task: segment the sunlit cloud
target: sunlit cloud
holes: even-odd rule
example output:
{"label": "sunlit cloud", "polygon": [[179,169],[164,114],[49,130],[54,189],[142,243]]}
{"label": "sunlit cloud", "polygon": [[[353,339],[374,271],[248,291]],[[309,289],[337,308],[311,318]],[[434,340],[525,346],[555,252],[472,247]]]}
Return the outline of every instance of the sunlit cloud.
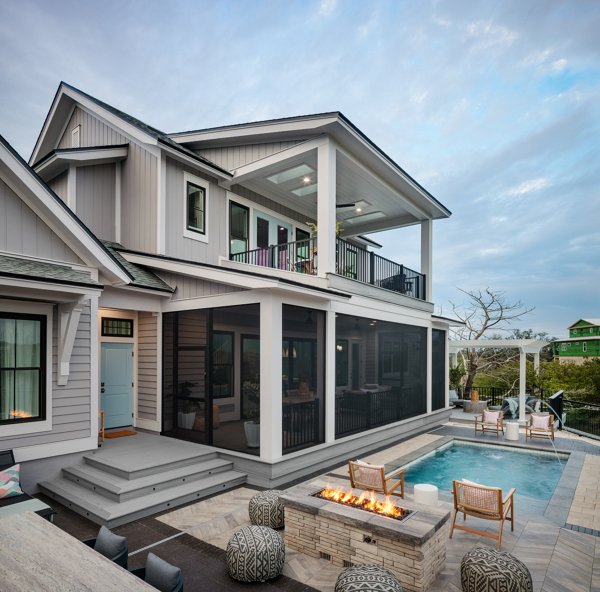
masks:
{"label": "sunlit cloud", "polygon": [[549,181],[545,178],[539,178],[526,181],[510,189],[506,193],[506,195],[511,196],[522,196],[526,194],[538,191],[545,188],[549,186]]}
{"label": "sunlit cloud", "polygon": [[337,0],[321,0],[319,6],[318,14],[325,17],[331,15],[335,9],[337,4]]}

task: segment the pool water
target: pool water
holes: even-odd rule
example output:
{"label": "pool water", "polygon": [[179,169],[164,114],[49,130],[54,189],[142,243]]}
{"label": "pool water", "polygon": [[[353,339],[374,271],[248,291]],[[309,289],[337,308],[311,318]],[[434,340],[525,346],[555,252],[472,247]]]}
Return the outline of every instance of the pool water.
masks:
{"label": "pool water", "polygon": [[454,441],[415,461],[407,466],[405,481],[413,484],[426,483],[435,485],[442,491],[452,491],[452,481],[464,478],[485,485],[499,487],[506,493],[513,486],[518,494],[541,500],[549,500],[559,480],[569,455],[559,454],[560,462],[555,454],[489,445],[474,444]]}

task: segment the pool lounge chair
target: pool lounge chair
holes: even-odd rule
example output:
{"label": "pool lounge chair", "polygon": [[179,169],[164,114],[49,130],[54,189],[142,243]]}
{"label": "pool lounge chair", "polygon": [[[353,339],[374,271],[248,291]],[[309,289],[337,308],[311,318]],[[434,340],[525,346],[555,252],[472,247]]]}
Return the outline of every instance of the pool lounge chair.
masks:
{"label": "pool lounge chair", "polygon": [[[449,538],[453,537],[454,528],[497,540],[496,548],[500,550],[504,521],[509,520],[511,524],[511,531],[514,531],[514,494],[516,490],[513,488],[503,497],[501,488],[495,487],[490,487],[463,480],[453,480],[454,512]],[[486,520],[500,521],[500,526],[497,534],[468,527],[464,525],[456,525],[456,519],[459,512],[463,514],[464,521],[467,515]]]}
{"label": "pool lounge chair", "polygon": [[[354,488],[377,491],[389,495],[394,494],[404,498],[404,469],[398,469],[386,475],[384,467],[380,465],[372,465],[358,460],[356,461],[349,461],[349,470],[351,487]],[[400,487],[400,494],[396,493],[397,487]]]}

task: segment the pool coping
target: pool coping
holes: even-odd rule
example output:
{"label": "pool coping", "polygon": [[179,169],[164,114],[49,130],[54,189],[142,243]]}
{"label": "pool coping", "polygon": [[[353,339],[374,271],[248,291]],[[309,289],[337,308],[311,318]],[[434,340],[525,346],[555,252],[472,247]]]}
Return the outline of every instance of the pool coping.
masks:
{"label": "pool coping", "polygon": [[[583,466],[586,452],[556,448],[557,453],[568,455],[568,459],[564,467],[560,478],[550,499],[546,504],[542,515],[547,519],[562,527],[592,535],[600,536],[600,532],[566,523]],[[549,453],[548,449],[531,445],[524,445],[520,442],[497,442],[483,441],[465,436],[440,436],[440,438],[385,464],[386,473],[406,465],[452,442],[457,441],[509,448],[518,448],[524,450]],[[445,501],[453,501],[452,495],[445,492],[440,492]],[[407,484],[406,490],[410,492],[414,486]],[[545,500],[536,500],[543,504]]]}

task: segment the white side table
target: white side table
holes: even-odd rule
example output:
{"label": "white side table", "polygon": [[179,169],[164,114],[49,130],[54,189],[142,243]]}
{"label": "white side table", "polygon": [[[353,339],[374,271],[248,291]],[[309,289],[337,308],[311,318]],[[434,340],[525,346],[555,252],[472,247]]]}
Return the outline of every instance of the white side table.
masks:
{"label": "white side table", "polygon": [[436,486],[429,484],[416,484],[414,487],[414,502],[419,504],[427,505],[438,506],[438,489]]}
{"label": "white side table", "polygon": [[505,440],[519,441],[519,426],[518,422],[514,421],[510,421],[505,423]]}

